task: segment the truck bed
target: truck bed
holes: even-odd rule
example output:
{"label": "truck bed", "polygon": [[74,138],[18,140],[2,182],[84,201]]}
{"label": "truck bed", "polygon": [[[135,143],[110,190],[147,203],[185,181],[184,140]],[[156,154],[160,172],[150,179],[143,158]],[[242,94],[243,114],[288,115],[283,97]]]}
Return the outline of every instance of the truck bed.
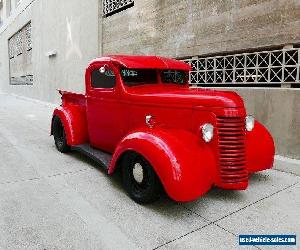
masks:
{"label": "truck bed", "polygon": [[75,105],[86,106],[86,95],[84,94],[76,93],[62,90],[58,90],[58,91],[61,95],[62,103],[62,105],[71,104]]}

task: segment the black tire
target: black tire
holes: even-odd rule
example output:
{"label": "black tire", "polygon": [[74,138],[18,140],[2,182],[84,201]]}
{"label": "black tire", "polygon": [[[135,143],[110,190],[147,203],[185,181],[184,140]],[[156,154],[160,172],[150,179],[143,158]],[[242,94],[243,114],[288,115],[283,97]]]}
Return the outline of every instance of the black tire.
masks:
{"label": "black tire", "polygon": [[[152,203],[158,199],[162,188],[160,181],[149,162],[145,158],[139,154],[132,152],[131,153],[127,153],[124,157],[122,161],[122,178],[124,187],[127,192],[132,199],[136,202],[140,204]],[[135,167],[142,168],[142,176],[141,180],[137,181],[137,179],[134,174]]]}
{"label": "black tire", "polygon": [[70,151],[70,147],[67,143],[66,133],[65,132],[64,127],[62,122],[58,116],[55,116],[53,119],[52,128],[55,144],[58,151],[62,153],[66,153],[66,152]]}

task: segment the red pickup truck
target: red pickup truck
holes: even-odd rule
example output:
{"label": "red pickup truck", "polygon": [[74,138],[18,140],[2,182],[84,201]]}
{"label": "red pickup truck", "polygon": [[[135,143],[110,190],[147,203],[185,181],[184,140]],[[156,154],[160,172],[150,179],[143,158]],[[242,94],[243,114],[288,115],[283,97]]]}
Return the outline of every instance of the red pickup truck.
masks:
{"label": "red pickup truck", "polygon": [[175,201],[191,201],[204,194],[213,186],[225,189],[243,190],[248,187],[248,174],[271,168],[274,160],[274,145],[272,137],[265,127],[252,117],[247,115],[242,98],[236,92],[189,88],[190,66],[184,62],[156,56],[117,56],[103,57],[93,60],[87,67],[85,76],[86,86],[86,95],[58,90],[62,96],[62,105],[54,110],[51,129],[58,151],[65,152],[72,150],[80,151],[98,162],[109,174],[113,174],[117,169],[121,169],[124,186],[130,197],[138,203],[147,203],[155,201],[163,189]]}

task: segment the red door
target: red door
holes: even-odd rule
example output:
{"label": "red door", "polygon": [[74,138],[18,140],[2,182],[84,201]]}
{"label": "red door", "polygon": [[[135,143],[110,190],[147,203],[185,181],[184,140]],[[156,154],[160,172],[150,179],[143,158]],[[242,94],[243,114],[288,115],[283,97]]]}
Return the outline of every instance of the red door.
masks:
{"label": "red door", "polygon": [[90,88],[87,94],[87,118],[90,142],[91,146],[101,149],[108,152],[113,152],[121,137],[120,110],[121,106],[119,100],[120,95],[117,87],[116,70],[111,65],[107,64],[98,65],[95,69],[92,70],[90,78]]}

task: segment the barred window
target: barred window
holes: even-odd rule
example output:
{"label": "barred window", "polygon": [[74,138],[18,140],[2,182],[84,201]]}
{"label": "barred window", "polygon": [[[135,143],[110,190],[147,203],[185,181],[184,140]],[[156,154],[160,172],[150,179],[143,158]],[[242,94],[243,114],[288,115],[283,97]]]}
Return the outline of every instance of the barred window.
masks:
{"label": "barred window", "polygon": [[32,58],[32,41],[31,26],[31,22],[27,24],[13,35],[8,41],[9,62],[10,78],[10,85],[33,85],[33,76],[32,71],[33,73]]}
{"label": "barred window", "polygon": [[17,56],[23,53],[23,33],[21,29],[19,32],[15,34],[15,53]]}
{"label": "barred window", "polygon": [[31,23],[29,23],[24,27],[25,39],[25,47],[27,51],[31,50],[32,48],[31,32]]}
{"label": "barred window", "polygon": [[103,0],[103,16],[106,17],[114,14],[123,10],[131,7],[134,5],[134,1],[132,0]]}
{"label": "barred window", "polygon": [[20,55],[26,51],[28,51],[32,49],[31,34],[31,22],[30,22],[17,32],[10,38],[8,42],[9,46],[9,55],[10,59]]}
{"label": "barred window", "polygon": [[15,37],[11,37],[9,40],[8,44],[9,48],[9,59],[12,59],[14,57],[15,53],[14,48],[15,48],[14,43],[15,45]]}
{"label": "barred window", "polygon": [[235,54],[223,56],[189,58],[184,60],[192,66],[192,70],[190,73],[190,84],[198,86],[206,86],[210,85],[215,86],[275,86],[285,86],[300,87],[299,73],[300,55],[300,48],[292,48],[290,49],[284,49],[249,53]]}

